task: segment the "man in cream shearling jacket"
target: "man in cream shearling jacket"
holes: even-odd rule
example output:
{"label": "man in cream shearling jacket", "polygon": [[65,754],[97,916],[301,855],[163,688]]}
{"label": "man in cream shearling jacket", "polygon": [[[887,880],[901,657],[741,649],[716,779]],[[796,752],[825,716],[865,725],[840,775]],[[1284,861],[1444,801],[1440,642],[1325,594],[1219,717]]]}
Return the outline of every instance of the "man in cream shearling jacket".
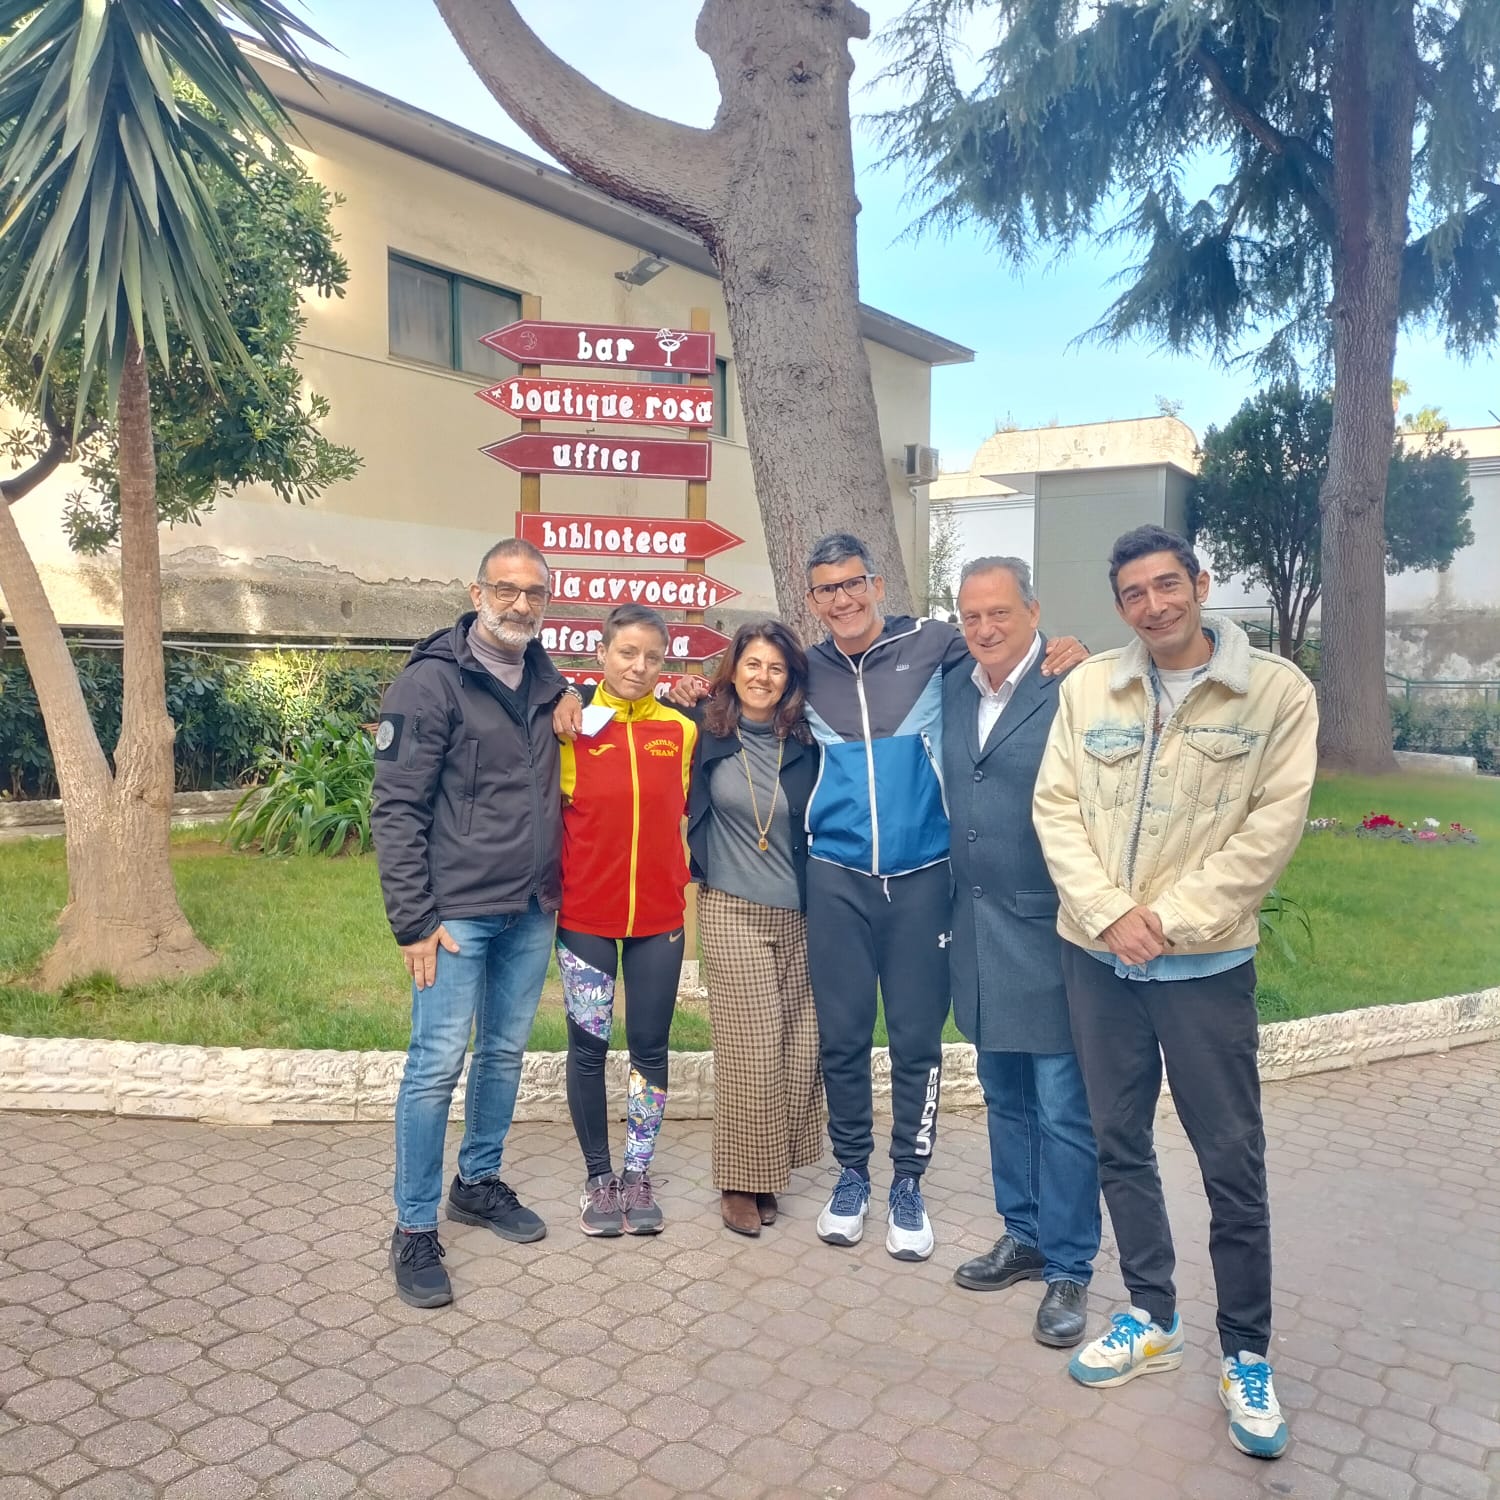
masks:
{"label": "man in cream shearling jacket", "polygon": [[1137,637],[1127,648],[1094,656],[1065,679],[1036,787],[1033,820],[1060,899],[1058,923],[1071,1026],[1098,1148],[1100,1177],[1132,1306],[1071,1361],[1070,1373],[1083,1384],[1106,1387],[1182,1363],[1184,1342],[1173,1282],[1175,1259],[1152,1140],[1163,1058],[1179,1117],[1198,1160],[1211,1210],[1210,1241],[1223,1357],[1219,1388],[1234,1445],[1254,1457],[1279,1458],[1288,1439],[1266,1359],[1271,1325],[1271,1254],[1257,1055],[1254,954],[1261,901],[1291,858],[1302,832],[1316,769],[1317,709],[1311,684],[1291,661],[1253,649],[1237,624],[1201,613],[1210,581],[1187,542],[1160,527],[1142,527],[1116,541],[1109,564],[1117,609]]}

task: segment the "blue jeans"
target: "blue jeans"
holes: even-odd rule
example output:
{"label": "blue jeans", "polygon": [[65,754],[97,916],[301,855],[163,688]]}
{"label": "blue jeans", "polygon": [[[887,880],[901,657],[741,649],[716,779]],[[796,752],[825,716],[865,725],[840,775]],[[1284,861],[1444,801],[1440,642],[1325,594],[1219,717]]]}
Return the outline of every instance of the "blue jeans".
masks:
{"label": "blue jeans", "polygon": [[986,1099],[995,1201],[1008,1233],[1021,1243],[1040,1250],[1045,1258],[1044,1279],[1089,1283],[1101,1236],[1100,1192],[1096,1152],[1082,1074],[1074,1053],[1040,1054],[979,1050],[975,1067]]}
{"label": "blue jeans", "polygon": [[423,991],[413,987],[411,1039],[395,1112],[396,1153],[395,1198],[399,1228],[412,1231],[435,1230],[443,1183],[443,1152],[450,1105],[473,1031],[474,1053],[467,1082],[464,1135],[458,1158],[458,1174],[466,1184],[498,1177],[504,1142],[512,1120],[524,1056],[550,957],[556,919],[533,900],[527,912],[486,918],[450,919],[444,924],[461,951],[452,954],[439,946],[435,983]]}

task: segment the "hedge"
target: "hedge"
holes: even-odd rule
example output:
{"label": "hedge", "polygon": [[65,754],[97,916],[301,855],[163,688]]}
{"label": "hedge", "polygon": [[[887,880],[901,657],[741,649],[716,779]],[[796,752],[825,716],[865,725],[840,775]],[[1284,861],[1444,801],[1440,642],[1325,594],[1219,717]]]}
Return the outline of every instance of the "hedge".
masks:
{"label": "hedge", "polygon": [[1391,701],[1394,749],[1474,756],[1481,770],[1496,772],[1500,764],[1500,706],[1481,702],[1424,704],[1395,697]]}
{"label": "hedge", "polygon": [[[252,779],[263,751],[281,751],[334,715],[368,723],[376,716],[381,693],[405,660],[405,653],[335,653],[291,649],[254,652],[240,657],[190,648],[170,648],[166,653],[167,702],[176,727],[176,787],[181,791],[229,788]],[[0,656],[0,795],[37,799],[58,795],[54,767],[31,678],[18,651]],[[122,702],[122,665],[119,651],[77,647],[73,652],[85,700],[107,755],[118,739]]]}

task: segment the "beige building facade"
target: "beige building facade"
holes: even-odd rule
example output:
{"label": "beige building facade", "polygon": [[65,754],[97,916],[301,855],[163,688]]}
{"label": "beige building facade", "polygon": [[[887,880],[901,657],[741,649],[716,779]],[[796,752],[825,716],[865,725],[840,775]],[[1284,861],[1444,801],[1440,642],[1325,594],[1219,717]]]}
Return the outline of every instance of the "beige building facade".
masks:
{"label": "beige building facade", "polygon": [[[316,87],[266,63],[262,68],[301,131],[300,152],[313,175],[343,200],[333,218],[351,274],[343,299],[309,298],[300,356],[308,386],[331,400],[326,435],[357,450],[362,471],[303,508],[253,488],[221,501],[200,525],[162,529],[164,600],[168,632],[289,638],[410,639],[451,620],[482,551],[514,530],[521,477],[479,451],[519,430],[519,422],[473,394],[516,368],[478,343],[478,335],[520,316],[521,295],[539,296],[543,319],[659,328],[688,326],[691,308],[706,308],[716,337],[722,416],[715,435],[708,515],[746,541],[709,562],[708,571],[742,593],[719,623],[776,607],[738,401],[736,369],[721,291],[709,254],[697,239],[616,202],[568,175],[346,79],[319,71]],[[899,535],[913,578],[926,568],[928,503],[904,476],[905,447],[929,442],[931,369],[973,357],[964,347],[866,306],[861,311]],[[13,509],[60,619],[69,626],[114,627],[120,619],[117,558],[75,558],[63,539],[58,517],[79,476],[64,470]],[[543,511],[629,517],[683,515],[683,484],[612,476],[545,476]],[[653,435],[649,430],[562,423],[569,436]],[[641,286],[618,278],[649,254],[667,268]]]}

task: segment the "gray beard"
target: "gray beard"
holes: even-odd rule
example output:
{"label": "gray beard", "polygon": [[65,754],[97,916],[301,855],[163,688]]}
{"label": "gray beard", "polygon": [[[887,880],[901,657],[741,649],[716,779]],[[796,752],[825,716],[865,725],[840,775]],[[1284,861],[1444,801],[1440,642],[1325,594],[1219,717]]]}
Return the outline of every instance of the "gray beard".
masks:
{"label": "gray beard", "polygon": [[529,623],[523,624],[501,614],[486,603],[480,606],[476,613],[480,622],[495,640],[502,651],[512,652],[519,658],[536,633],[537,625]]}

